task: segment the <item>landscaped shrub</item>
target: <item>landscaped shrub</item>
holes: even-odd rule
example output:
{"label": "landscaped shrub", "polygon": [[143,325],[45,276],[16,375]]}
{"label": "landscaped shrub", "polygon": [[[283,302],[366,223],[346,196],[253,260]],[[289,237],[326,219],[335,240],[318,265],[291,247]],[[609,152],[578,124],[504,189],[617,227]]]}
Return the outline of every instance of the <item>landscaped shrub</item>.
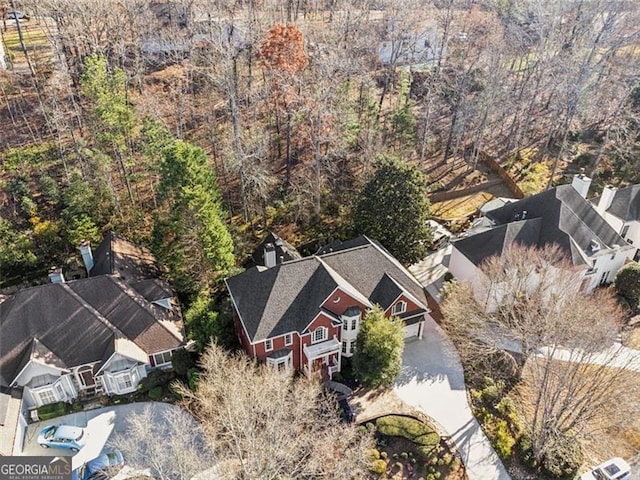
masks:
{"label": "landscaped shrub", "polygon": [[46,420],[64,415],[68,413],[70,409],[69,403],[61,402],[56,403],[48,404],[42,406],[38,408],[38,417],[42,420]]}
{"label": "landscaped shrub", "polygon": [[199,369],[195,368],[190,368],[187,373],[188,383],[189,388],[193,391],[195,391],[197,387],[197,383],[199,379],[199,375],[200,373]]}
{"label": "landscaped shrub", "polygon": [[190,352],[185,349],[179,349],[173,353],[171,360],[173,370],[178,377],[186,378],[190,369],[195,366]]}
{"label": "landscaped shrub", "polygon": [[574,476],[584,461],[584,455],[580,444],[575,438],[567,436],[555,441],[553,446],[544,457],[541,466],[546,473],[553,478],[570,478]]}
{"label": "landscaped shrub", "polygon": [[373,473],[380,475],[384,474],[386,470],[387,466],[386,460],[378,459],[373,461],[369,469]]}
{"label": "landscaped shrub", "polygon": [[482,402],[486,405],[493,405],[497,402],[501,395],[501,390],[498,384],[493,384],[487,386],[481,390],[481,395],[480,395]]}
{"label": "landscaped shrub", "polygon": [[159,401],[162,398],[163,394],[163,390],[161,386],[157,386],[149,390],[148,395],[151,400]]}
{"label": "landscaped shrub", "polygon": [[501,421],[497,422],[496,429],[494,435],[494,444],[497,451],[499,455],[503,458],[507,458],[511,456],[516,441],[509,430],[507,422],[503,420],[499,420]]}
{"label": "landscaped shrub", "polygon": [[146,378],[142,379],[139,385],[138,390],[143,393],[147,392],[156,387],[165,385],[169,382],[171,378],[171,374],[159,369],[155,369],[150,372]]}

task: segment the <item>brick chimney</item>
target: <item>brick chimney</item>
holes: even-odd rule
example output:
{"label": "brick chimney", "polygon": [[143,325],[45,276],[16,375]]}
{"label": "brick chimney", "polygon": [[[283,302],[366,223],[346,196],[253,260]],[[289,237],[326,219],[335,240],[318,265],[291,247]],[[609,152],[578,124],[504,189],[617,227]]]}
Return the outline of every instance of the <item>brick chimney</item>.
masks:
{"label": "brick chimney", "polygon": [[91,246],[89,241],[84,240],[80,243],[79,247],[85,267],[87,271],[87,276],[89,276],[90,272],[94,265],[94,263]]}

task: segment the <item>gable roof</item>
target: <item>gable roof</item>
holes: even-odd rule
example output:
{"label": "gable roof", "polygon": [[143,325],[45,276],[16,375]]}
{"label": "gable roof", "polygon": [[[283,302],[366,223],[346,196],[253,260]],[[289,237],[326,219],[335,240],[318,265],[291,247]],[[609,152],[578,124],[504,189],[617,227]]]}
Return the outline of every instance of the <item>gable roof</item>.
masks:
{"label": "gable roof", "polygon": [[[606,210],[609,213],[625,221],[640,221],[640,184],[636,184],[616,191],[611,204]],[[597,205],[599,201],[599,197],[593,200],[596,205]]]}
{"label": "gable roof", "polygon": [[255,342],[294,331],[303,332],[316,315],[323,311],[321,306],[336,288],[340,288],[364,304],[380,303],[385,310],[403,289],[426,305],[421,285],[386,251],[366,237],[360,237],[350,244],[356,246],[281,264],[271,268],[254,267],[236,276],[226,279],[227,286],[237,311],[251,341]]}
{"label": "gable roof", "polygon": [[591,244],[594,240],[604,249],[612,249],[616,246],[627,247],[627,243],[571,185],[563,185],[503,206],[487,213],[488,217],[496,223],[495,227],[455,242],[455,247],[477,266],[489,256],[500,254],[506,246],[516,243],[526,246],[541,248],[547,245],[556,244],[576,266],[587,264],[587,257],[592,254]]}
{"label": "gable roof", "polygon": [[55,353],[56,359],[55,363],[61,362],[65,365],[74,366],[99,360],[101,355],[113,341],[114,333],[108,326],[96,318],[94,314],[64,288],[62,284],[49,284],[21,290],[0,305],[0,384],[9,385],[22,368],[27,364],[36,348],[34,337],[49,350]]}
{"label": "gable roof", "polygon": [[[88,363],[105,361],[116,351],[134,352],[139,360],[142,352],[149,354],[179,347],[183,342],[181,317],[178,312],[169,312],[150,303],[155,295],[172,296],[168,286],[160,280],[155,281],[141,280],[130,286],[119,278],[122,271],[131,279],[137,278],[131,269],[132,263],[122,269],[116,268],[117,275],[106,274],[64,283],[51,283],[18,291],[12,296],[0,300],[0,385],[9,385],[20,371],[32,360],[61,368],[69,368]],[[108,234],[108,240],[99,246],[99,268],[112,268],[117,265],[120,252],[126,251],[135,256],[141,251],[130,247],[131,243]],[[143,270],[136,270],[138,274],[143,274]],[[146,262],[146,253],[142,257]]]}
{"label": "gable roof", "polygon": [[151,252],[147,249],[134,244],[118,236],[112,232],[108,232],[103,240],[93,254],[94,261],[94,265],[90,272],[91,277],[108,274],[118,276],[128,282],[133,282],[151,278],[155,278],[159,276],[161,272]]}

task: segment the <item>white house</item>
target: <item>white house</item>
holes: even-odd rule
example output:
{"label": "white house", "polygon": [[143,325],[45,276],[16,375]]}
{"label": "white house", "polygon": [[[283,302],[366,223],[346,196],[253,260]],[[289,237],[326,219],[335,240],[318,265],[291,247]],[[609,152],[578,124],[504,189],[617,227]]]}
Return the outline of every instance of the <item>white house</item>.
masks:
{"label": "white house", "polygon": [[67,282],[59,269],[50,273],[51,283],[21,290],[12,296],[0,298],[0,387],[22,390],[25,407],[37,407],[51,403],[102,394],[126,394],[134,391],[151,368],[170,365],[171,353],[183,345],[184,339],[181,316],[168,285],[154,275],[158,271],[149,252],[110,233],[96,251],[95,258],[88,243],[81,246],[82,256],[90,277]]}
{"label": "white house", "polygon": [[635,185],[620,189],[610,186],[606,186],[603,191],[601,196],[592,200],[598,212],[611,226],[623,238],[629,243],[637,247],[640,246],[640,185]]}
{"label": "white house", "polygon": [[589,292],[600,284],[610,283],[624,263],[634,257],[637,249],[626,242],[603,218],[585,198],[590,180],[582,175],[574,177],[573,184],[560,186],[486,212],[487,225],[454,242],[448,270],[457,278],[469,282],[477,289],[481,278],[479,268],[484,260],[494,255],[501,255],[504,249],[512,244],[540,248],[546,245],[557,245],[566,255],[576,270],[580,271],[582,290]]}

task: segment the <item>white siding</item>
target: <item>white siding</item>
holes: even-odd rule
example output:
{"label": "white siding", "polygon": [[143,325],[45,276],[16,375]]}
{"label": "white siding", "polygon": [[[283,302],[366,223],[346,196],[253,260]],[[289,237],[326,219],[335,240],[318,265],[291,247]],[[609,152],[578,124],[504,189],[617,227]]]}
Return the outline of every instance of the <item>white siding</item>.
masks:
{"label": "white siding", "polygon": [[60,376],[62,371],[58,368],[31,361],[18,376],[15,383],[20,386],[23,386],[30,382],[32,378],[42,375],[47,375]]}
{"label": "white siding", "polygon": [[483,275],[478,267],[474,264],[456,248],[454,243],[449,263],[449,271],[454,276],[457,281],[470,283],[475,294],[477,294]]}

